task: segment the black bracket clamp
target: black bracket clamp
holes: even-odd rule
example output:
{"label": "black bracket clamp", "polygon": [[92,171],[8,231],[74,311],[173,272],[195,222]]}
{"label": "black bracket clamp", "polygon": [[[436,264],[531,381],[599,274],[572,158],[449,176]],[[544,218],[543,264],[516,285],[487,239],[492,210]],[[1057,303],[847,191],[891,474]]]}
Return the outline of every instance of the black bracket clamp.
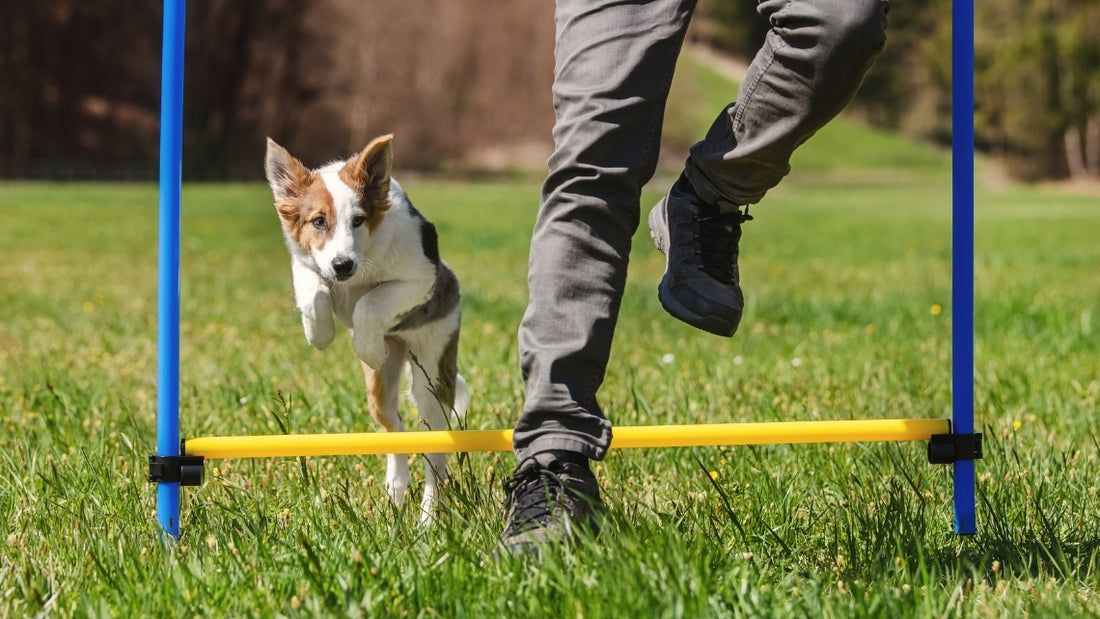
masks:
{"label": "black bracket clamp", "polygon": [[959,461],[977,460],[982,458],[982,433],[962,434],[953,434],[937,434],[931,436],[927,451],[929,462],[933,464],[952,464]]}
{"label": "black bracket clamp", "polygon": [[148,482],[171,482],[178,483],[182,486],[198,486],[202,484],[204,473],[204,456],[163,456],[149,455]]}

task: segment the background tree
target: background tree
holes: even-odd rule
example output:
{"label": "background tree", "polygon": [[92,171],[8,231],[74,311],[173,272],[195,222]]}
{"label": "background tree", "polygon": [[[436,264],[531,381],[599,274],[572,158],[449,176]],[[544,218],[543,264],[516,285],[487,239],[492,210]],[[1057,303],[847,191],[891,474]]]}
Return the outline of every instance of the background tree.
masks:
{"label": "background tree", "polygon": [[[530,169],[544,166],[553,116],[549,95],[553,66],[553,4],[544,0],[484,0],[404,2],[400,0],[195,0],[188,4],[184,168],[187,178],[259,178],[264,136],[274,137],[313,164],[356,150],[375,134],[394,132],[401,166],[432,170]],[[159,3],[91,4],[68,0],[17,0],[0,24],[0,176],[155,176],[158,138],[161,9]],[[1011,174],[1023,179],[1100,178],[1100,0],[994,0],[976,3],[976,127],[978,147],[1005,161]],[[848,112],[913,137],[946,143],[950,139],[951,0],[892,1],[887,45]],[[690,36],[748,61],[760,46],[768,27],[751,1],[701,0]]]}
{"label": "background tree", "polygon": [[159,29],[159,11],[154,4],[96,4],[71,1],[37,2],[22,0],[0,20],[0,139],[0,170],[21,170],[38,161],[94,160],[107,155],[121,161],[148,160],[156,154],[156,142],[149,143],[148,135],[157,128],[157,67],[149,61],[159,58],[159,36],[149,36]]}

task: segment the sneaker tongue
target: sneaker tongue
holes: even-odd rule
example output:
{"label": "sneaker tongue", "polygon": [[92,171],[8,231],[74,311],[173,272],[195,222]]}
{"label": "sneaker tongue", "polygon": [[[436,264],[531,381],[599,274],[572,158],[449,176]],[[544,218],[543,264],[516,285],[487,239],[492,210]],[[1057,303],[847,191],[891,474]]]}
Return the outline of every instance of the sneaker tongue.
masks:
{"label": "sneaker tongue", "polygon": [[737,251],[737,214],[732,214],[719,215],[710,221],[710,226],[703,227],[700,231],[700,244],[702,264],[702,270],[716,280],[726,283],[732,283],[734,278],[735,258]]}

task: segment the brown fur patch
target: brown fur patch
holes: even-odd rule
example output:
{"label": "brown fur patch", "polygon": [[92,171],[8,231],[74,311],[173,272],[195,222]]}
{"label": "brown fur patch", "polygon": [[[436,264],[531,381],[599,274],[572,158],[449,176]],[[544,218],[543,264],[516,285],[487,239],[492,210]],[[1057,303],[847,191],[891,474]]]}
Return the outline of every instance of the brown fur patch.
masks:
{"label": "brown fur patch", "polygon": [[[306,251],[321,249],[333,233],[332,225],[335,221],[336,216],[333,198],[318,173],[311,172],[297,189],[295,197],[282,200],[276,204],[284,228],[294,242]],[[319,217],[324,217],[328,225],[323,229],[317,228],[312,222]]]}
{"label": "brown fur patch", "polygon": [[386,398],[385,385],[385,378],[382,373],[361,362],[365,378],[367,390],[368,407],[372,416],[386,431],[391,432],[396,429],[385,415],[384,410]]}
{"label": "brown fur patch", "polygon": [[[335,204],[332,196],[318,174],[311,174],[312,180],[301,201],[300,207],[303,215],[300,234],[298,242],[302,247],[317,250],[321,249],[327,240],[331,238],[336,220]],[[312,222],[319,217],[323,217],[328,224],[322,229],[317,228]]]}
{"label": "brown fur patch", "polygon": [[381,222],[386,211],[390,208],[389,195],[392,166],[392,135],[386,135],[375,139],[356,156],[348,160],[339,172],[339,178],[358,195],[361,205],[366,212],[366,222],[369,231],[373,232]]}
{"label": "brown fur patch", "polygon": [[[335,221],[335,208],[333,198],[318,173],[310,170],[284,148],[269,138],[267,142],[268,148],[265,160],[265,171],[274,195],[275,206],[280,216],[284,229],[292,241],[305,250],[320,249],[332,235],[332,225]],[[312,223],[319,217],[324,217],[327,224],[320,229]]]}

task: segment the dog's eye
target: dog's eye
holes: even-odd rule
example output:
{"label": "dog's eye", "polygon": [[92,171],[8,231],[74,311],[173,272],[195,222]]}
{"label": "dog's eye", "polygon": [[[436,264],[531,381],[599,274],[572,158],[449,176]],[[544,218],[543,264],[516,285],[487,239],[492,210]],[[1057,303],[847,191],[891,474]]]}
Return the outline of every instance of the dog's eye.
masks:
{"label": "dog's eye", "polygon": [[324,230],[327,226],[327,222],[324,216],[320,216],[313,219],[311,223],[315,228]]}
{"label": "dog's eye", "polygon": [[357,228],[361,226],[365,223],[366,219],[364,216],[357,216],[352,219],[352,227]]}

